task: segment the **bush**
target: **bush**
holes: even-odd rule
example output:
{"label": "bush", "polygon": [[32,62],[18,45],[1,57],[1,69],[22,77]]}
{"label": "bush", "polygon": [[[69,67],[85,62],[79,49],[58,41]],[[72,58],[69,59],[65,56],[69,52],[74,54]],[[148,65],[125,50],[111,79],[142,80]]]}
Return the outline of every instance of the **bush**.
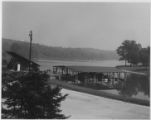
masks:
{"label": "bush", "polygon": [[2,96],[4,103],[3,101],[2,114],[2,118],[16,118],[37,119],[41,118],[45,119],[60,118],[62,119],[67,117],[65,115],[61,114],[60,105],[61,101],[65,100],[65,99],[67,95],[62,95],[60,92],[61,89],[59,87],[51,88],[51,87],[47,82],[49,79],[49,75],[45,72],[30,72],[26,73],[16,72],[10,72],[8,73],[3,73],[2,78]]}

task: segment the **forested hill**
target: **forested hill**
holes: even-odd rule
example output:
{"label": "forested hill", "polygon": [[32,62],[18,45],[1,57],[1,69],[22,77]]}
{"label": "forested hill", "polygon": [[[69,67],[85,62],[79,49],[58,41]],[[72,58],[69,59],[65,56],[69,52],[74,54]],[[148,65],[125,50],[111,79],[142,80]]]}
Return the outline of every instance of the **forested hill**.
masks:
{"label": "forested hill", "polygon": [[[46,59],[63,60],[109,60],[118,59],[118,54],[117,56],[116,51],[109,51],[96,49],[90,48],[70,48],[54,47],[37,44],[33,43],[32,46],[32,58],[41,59]],[[23,56],[28,58],[29,54],[29,43],[21,41],[12,40],[8,39],[2,39],[2,45],[3,55],[3,59],[7,58],[8,56],[6,52],[7,51],[13,51]]]}

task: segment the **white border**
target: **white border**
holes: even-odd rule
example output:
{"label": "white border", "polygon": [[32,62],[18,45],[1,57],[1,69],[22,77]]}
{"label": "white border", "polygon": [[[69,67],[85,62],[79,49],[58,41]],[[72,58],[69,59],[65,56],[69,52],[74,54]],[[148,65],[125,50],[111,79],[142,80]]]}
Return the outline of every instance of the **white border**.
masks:
{"label": "white border", "polygon": [[3,2],[7,1],[8,2],[132,2],[130,3],[135,2],[137,3],[138,2],[143,2],[141,3],[147,2],[151,2],[151,0],[0,0]]}
{"label": "white border", "polygon": [[[0,36],[1,40],[0,45],[0,69],[1,67],[0,72],[0,88],[2,89],[1,85],[2,71],[1,72],[2,68],[2,2],[113,2],[128,3],[140,3],[140,2],[142,3],[151,3],[151,0],[4,0],[6,1],[2,0],[1,0],[0,7],[0,19],[1,17],[0,21],[1,25],[0,23],[0,29],[1,27],[0,32]],[[1,93],[1,89],[0,92],[0,103],[1,101],[1,97],[2,99]],[[150,10],[150,21],[151,19],[151,9]],[[1,117],[1,110],[0,112],[0,119]],[[1,108],[1,102],[0,104],[0,110]],[[151,24],[150,23],[150,28],[151,28]],[[150,4],[150,8],[151,8],[151,4]],[[151,87],[151,83],[150,81],[150,85]],[[151,93],[150,91],[150,95],[151,97]],[[150,110],[151,112],[151,108],[150,106]],[[150,34],[151,32],[151,31],[150,29]],[[151,42],[150,45],[151,47]],[[151,75],[151,70],[150,73]]]}

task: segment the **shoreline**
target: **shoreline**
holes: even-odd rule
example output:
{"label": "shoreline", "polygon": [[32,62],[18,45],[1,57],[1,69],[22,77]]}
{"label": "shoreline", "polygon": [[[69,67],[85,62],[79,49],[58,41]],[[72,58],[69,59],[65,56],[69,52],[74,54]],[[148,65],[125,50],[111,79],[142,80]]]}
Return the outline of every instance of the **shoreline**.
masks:
{"label": "shoreline", "polygon": [[39,62],[43,62],[56,61],[67,61],[80,62],[95,62],[99,61],[97,62],[104,61],[114,61],[123,62],[116,59],[109,59],[95,60],[87,60],[73,59],[40,59],[34,58],[32,59]]}
{"label": "shoreline", "polygon": [[130,103],[125,103],[125,102],[112,99],[110,99],[93,95],[85,93],[75,91],[64,89],[63,90],[62,88],[61,93],[66,94],[68,94],[66,100],[61,103],[61,108],[64,115],[70,116],[69,119],[149,119],[150,112],[149,111],[150,108],[146,106],[139,105]]}
{"label": "shoreline", "polygon": [[84,93],[85,93],[101,97],[112,99],[122,101],[128,103],[138,104],[141,105],[150,107],[150,101],[146,100],[144,100],[136,98],[130,98],[118,95],[112,94],[113,93],[108,93],[101,91],[94,90],[89,88],[77,86],[76,85],[68,84],[68,83],[56,80],[50,80],[49,82],[50,84],[54,84],[60,86],[62,88],[63,88],[79,92]]}

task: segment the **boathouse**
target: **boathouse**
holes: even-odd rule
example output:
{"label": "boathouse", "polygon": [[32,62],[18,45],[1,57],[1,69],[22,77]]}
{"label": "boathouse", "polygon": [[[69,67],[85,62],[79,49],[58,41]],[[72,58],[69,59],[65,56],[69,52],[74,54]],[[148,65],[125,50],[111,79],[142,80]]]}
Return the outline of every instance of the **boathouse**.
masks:
{"label": "boathouse", "polygon": [[116,82],[121,81],[125,79],[126,77],[126,72],[123,71],[115,67],[110,67],[94,66],[53,66],[53,72],[54,74],[58,74],[58,79],[61,80],[71,81],[73,82],[87,84],[102,84],[107,83],[112,85],[118,83]]}
{"label": "boathouse", "polygon": [[32,61],[31,61],[28,59],[14,52],[7,51],[9,52],[7,52],[11,57],[11,58],[7,66],[7,69],[15,71],[28,71],[29,69],[29,63],[30,65],[30,69],[33,71],[38,71],[39,70],[39,66],[41,66],[36,63]]}

